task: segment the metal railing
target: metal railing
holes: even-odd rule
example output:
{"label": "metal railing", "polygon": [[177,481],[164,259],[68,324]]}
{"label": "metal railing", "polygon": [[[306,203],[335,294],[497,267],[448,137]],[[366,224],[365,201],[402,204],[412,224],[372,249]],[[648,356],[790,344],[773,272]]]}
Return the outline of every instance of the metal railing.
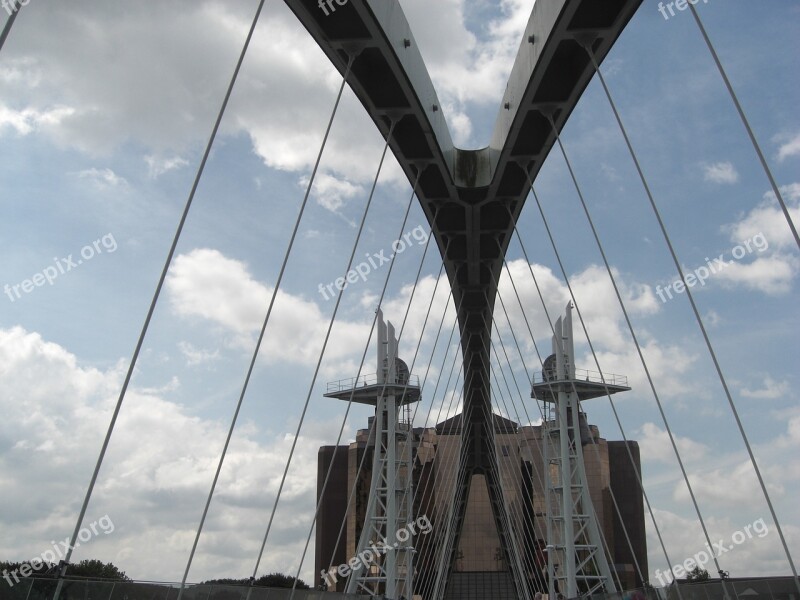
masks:
{"label": "metal railing", "polygon": [[735,600],[739,598],[751,600],[790,600],[797,597],[797,588],[792,576],[737,578],[726,579],[724,584],[718,579],[711,579],[704,581],[679,581],[680,595],[674,581],[665,587],[636,589],[610,594],[599,594],[590,596],[591,600],[681,600]]}
{"label": "metal railing", "polygon": [[[177,600],[180,584],[98,580],[76,580],[66,579],[60,595],[61,600]],[[247,600],[249,591],[249,600],[289,600],[292,590],[288,588],[274,588],[240,585],[195,584],[186,586],[183,595],[184,600]],[[4,580],[0,579],[0,600],[52,600],[58,580],[54,578],[19,578],[19,582],[10,587]],[[294,591],[293,600],[335,600],[340,598],[348,600],[364,600],[361,596],[315,590],[303,590],[299,589]]]}
{"label": "metal railing", "polygon": [[[331,382],[327,384],[327,393],[336,393],[379,384],[377,372],[372,374],[363,375]],[[419,387],[419,376],[411,374],[406,382],[399,382],[394,385],[407,385],[411,388]]]}
{"label": "metal railing", "polygon": [[[574,381],[584,381],[594,383],[628,387],[628,382],[627,376],[610,373],[605,373],[601,374],[600,372],[583,369],[575,369],[575,376]],[[533,384],[539,384],[560,381],[564,381],[564,379],[558,378],[555,373],[546,371],[539,371],[533,373]]]}

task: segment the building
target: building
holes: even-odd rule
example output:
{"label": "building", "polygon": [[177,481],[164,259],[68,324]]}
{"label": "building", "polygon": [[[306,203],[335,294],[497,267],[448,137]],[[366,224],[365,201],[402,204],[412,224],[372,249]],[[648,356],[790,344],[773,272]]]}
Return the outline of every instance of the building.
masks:
{"label": "building", "polygon": [[[610,442],[601,437],[596,426],[591,425],[585,430],[591,439],[582,440],[588,486],[601,531],[611,551],[610,560],[623,588],[630,589],[643,586],[639,573],[648,574],[643,502],[636,475],[641,469],[637,442]],[[534,589],[546,592],[546,505],[544,491],[541,426],[523,426],[494,414],[495,449],[517,546],[524,554],[522,563]],[[356,441],[348,446],[325,446],[319,449],[317,499],[322,498],[316,537],[316,573],[347,562],[355,555],[358,538],[363,523],[371,477],[372,451],[368,429],[358,431]],[[461,444],[461,414],[430,428],[413,429],[414,462],[415,516],[426,516],[434,526],[431,534],[415,536],[415,594],[425,599],[432,595],[435,574],[442,566],[435,563],[452,507],[458,455]],[[469,598],[468,592],[480,595],[480,584],[490,585],[493,590],[512,583],[499,540],[485,480],[480,474],[472,479],[447,597]],[[323,498],[322,486],[331,462],[333,466]],[[617,515],[611,496],[612,490],[622,519]],[[343,591],[343,582],[339,581],[335,589]]]}

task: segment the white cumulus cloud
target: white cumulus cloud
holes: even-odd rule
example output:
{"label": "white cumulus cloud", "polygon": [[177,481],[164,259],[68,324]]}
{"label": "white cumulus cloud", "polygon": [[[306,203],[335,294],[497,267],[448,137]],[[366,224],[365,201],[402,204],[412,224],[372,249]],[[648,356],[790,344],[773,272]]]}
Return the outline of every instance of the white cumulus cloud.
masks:
{"label": "white cumulus cloud", "polygon": [[704,180],[720,184],[732,184],[737,182],[740,176],[731,162],[718,162],[704,166]]}

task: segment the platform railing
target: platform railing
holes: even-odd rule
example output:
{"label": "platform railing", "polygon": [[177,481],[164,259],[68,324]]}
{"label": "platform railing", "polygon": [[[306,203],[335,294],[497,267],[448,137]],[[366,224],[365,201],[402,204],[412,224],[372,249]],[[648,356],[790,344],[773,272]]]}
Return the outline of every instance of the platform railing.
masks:
{"label": "platform railing", "polygon": [[[575,369],[575,376],[574,381],[584,381],[594,383],[628,387],[628,382],[627,376],[610,373],[604,373],[583,369]],[[546,371],[538,371],[533,373],[533,384],[539,384],[551,382],[552,383],[564,380],[554,377],[554,373]]]}
{"label": "platform railing", "polygon": [[[73,579],[66,579],[60,595],[61,600],[177,600],[180,584],[166,583]],[[288,588],[272,588],[242,585],[195,584],[186,586],[182,595],[183,600],[247,600],[249,591],[249,600],[289,600],[292,590]],[[10,587],[5,580],[0,579],[0,600],[52,600],[58,580],[54,578],[21,578]],[[296,589],[293,595],[293,600],[335,600],[339,598],[349,600],[363,600],[362,596],[316,590]]]}
{"label": "platform railing", "polygon": [[[327,393],[336,393],[379,384],[377,372],[372,374],[364,375],[353,377],[327,383]],[[399,382],[394,385],[406,385],[410,388],[419,388],[419,376],[411,374],[406,382]]]}

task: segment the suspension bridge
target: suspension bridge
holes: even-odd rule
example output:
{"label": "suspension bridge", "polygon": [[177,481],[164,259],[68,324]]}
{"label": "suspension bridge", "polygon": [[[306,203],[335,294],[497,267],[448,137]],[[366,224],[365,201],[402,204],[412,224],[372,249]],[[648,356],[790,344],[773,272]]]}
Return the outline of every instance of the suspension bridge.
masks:
{"label": "suspension bridge", "polygon": [[[148,311],[65,554],[53,579],[30,577],[10,591],[0,586],[0,598],[61,600],[67,598],[197,600],[365,597],[430,600],[501,598],[738,598],[743,597],[800,598],[800,583],[788,539],[708,329],[694,298],[690,274],[676,251],[647,176],[601,65],[641,6],[643,0],[536,0],[526,24],[488,146],[474,151],[457,147],[414,35],[400,4],[389,0],[284,0],[341,77],[337,96],[273,290],[195,534],[181,583],[171,585],[77,580],[69,576],[72,553],[86,524],[86,515],[157,304],[206,165],[264,4],[259,4],[215,122]],[[393,253],[357,371],[327,385],[326,397],[347,407],[337,435],[319,453],[316,506],[295,574],[295,583],[311,561],[319,578],[312,590],[263,588],[253,585],[273,536],[274,519],[339,310],[344,284],[326,288],[336,300],[306,397],[249,585],[191,585],[191,568],[258,358],[327,142],[346,87],[353,92],[386,144],[341,282],[354,272],[358,244],[387,154],[391,151],[411,186],[397,240],[406,229],[409,212],[417,202],[427,220],[429,236],[423,257],[437,253],[455,318],[450,324],[433,312],[435,288],[422,329],[435,332],[435,344],[456,345],[437,366],[420,354],[422,339],[404,339],[411,300],[397,326],[383,316],[384,296],[399,251]],[[704,343],[767,509],[785,565],[785,577],[730,579],[707,525],[640,341],[620,276],[607,259],[602,233],[596,228],[589,196],[580,184],[561,134],[591,81],[598,81],[642,187],[637,191],[652,212]],[[574,190],[635,348],[634,360],[640,363],[707,547],[706,563],[714,578],[700,583],[677,577],[654,583],[648,568],[644,527],[648,520],[665,564],[682,565],[685,557],[671,554],[643,481],[638,445],[626,436],[613,396],[631,390],[627,377],[605,371],[560,255],[560,248],[537,193],[537,177],[546,159],[554,153],[564,160]],[[571,298],[554,313],[535,272],[518,224],[525,208],[539,215]],[[800,241],[787,203],[693,1],[681,3],[695,22],[792,236],[797,252]],[[548,326],[546,334],[512,326],[510,310],[531,311],[518,294],[519,279],[506,260],[513,242],[522,250]],[[453,417],[453,405],[420,411],[426,393],[435,398],[444,379],[443,391],[462,381],[461,410]],[[343,444],[345,425],[354,403],[374,407],[374,416],[351,444]],[[598,410],[609,410],[620,428],[621,441],[607,441],[589,419]],[[576,365],[575,339],[586,336],[592,363]],[[0,50],[25,9],[16,2],[0,39]],[[416,350],[409,356],[400,356],[400,339]],[[433,391],[427,385],[433,371],[439,374]],[[421,261],[411,293],[413,299],[422,270]],[[500,294],[504,277],[511,294]],[[508,326],[510,338],[498,334]]]}

